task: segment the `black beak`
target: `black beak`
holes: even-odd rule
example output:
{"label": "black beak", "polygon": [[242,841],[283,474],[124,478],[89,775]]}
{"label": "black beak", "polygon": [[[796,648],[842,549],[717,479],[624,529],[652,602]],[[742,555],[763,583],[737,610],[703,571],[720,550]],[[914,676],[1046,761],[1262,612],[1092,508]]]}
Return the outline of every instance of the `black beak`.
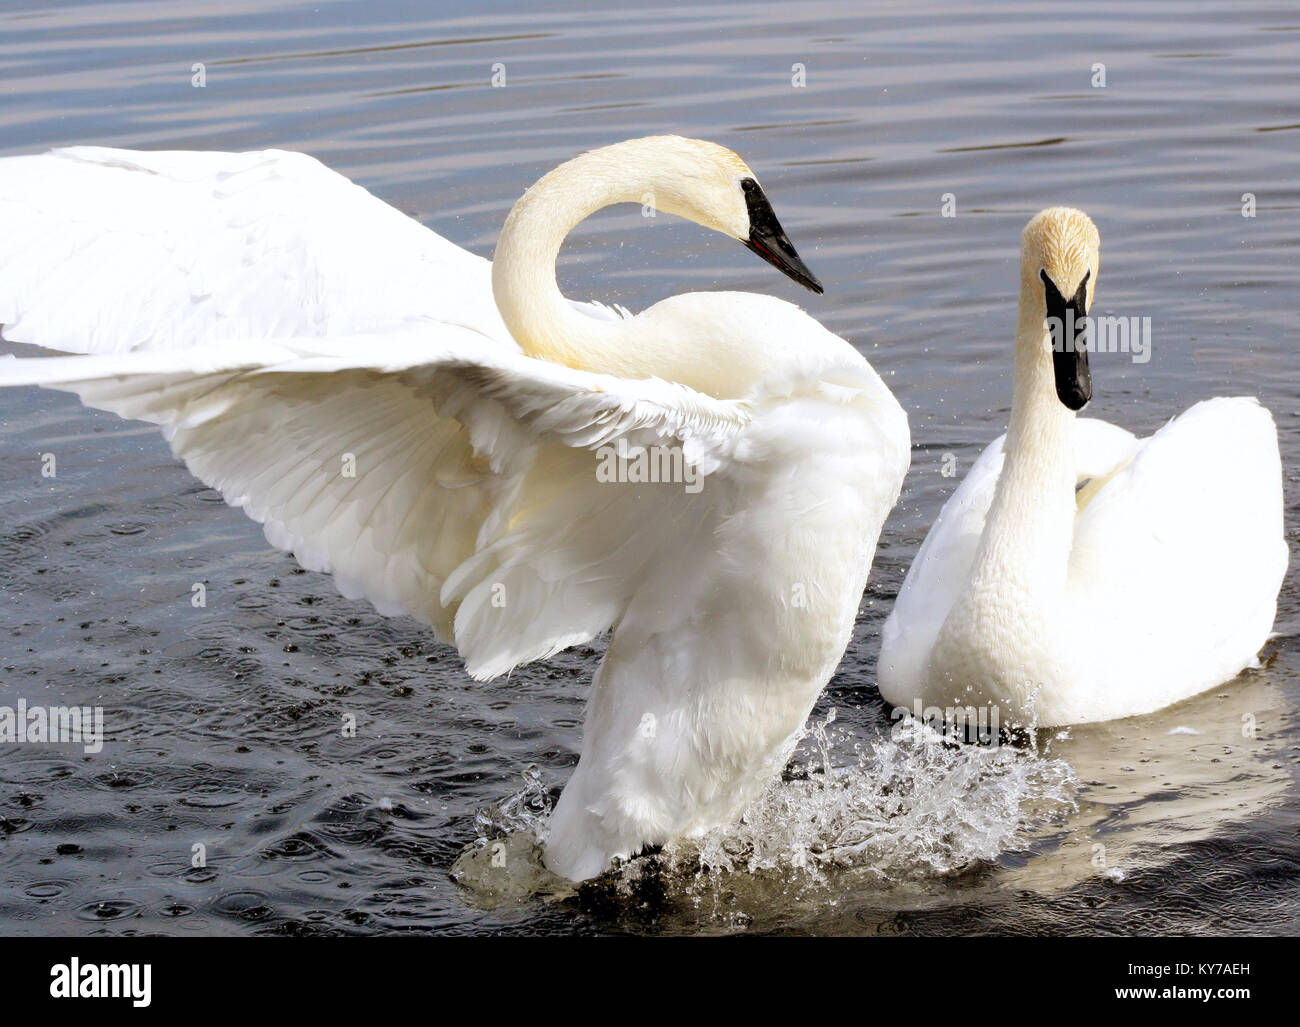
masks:
{"label": "black beak", "polygon": [[753,178],[746,178],[741,183],[747,203],[750,223],[750,234],[745,246],[789,277],[817,294],[823,294],[823,287],[798,255],[785,233],[761,188]]}
{"label": "black beak", "polygon": [[1052,334],[1055,387],[1059,399],[1069,410],[1078,411],[1092,398],[1092,383],[1087,350],[1088,342],[1085,319],[1087,315],[1087,285],[1092,271],[1086,272],[1073,297],[1067,301],[1044,269],[1040,271],[1040,278],[1044,285],[1048,324]]}

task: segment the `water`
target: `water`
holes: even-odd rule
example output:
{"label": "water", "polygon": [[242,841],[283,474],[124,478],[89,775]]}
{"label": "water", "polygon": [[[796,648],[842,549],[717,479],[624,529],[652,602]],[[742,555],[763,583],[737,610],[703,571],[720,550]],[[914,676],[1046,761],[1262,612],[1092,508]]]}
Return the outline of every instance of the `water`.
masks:
{"label": "water", "polygon": [[[872,683],[879,628],[926,527],[956,483],[940,473],[947,453],[962,472],[1006,423],[1018,232],[1033,211],[1056,202],[1088,209],[1103,234],[1098,311],[1152,317],[1152,360],[1097,356],[1093,413],[1144,433],[1209,394],[1257,394],[1277,415],[1287,473],[1287,539],[1296,547],[1300,396],[1293,376],[1300,17],[1290,4],[1215,11],[1195,2],[943,3],[866,11],[857,3],[669,5],[640,10],[507,3],[53,2],[0,12],[0,152],[21,153],[73,142],[164,148],[305,149],[456,242],[488,255],[508,206],[536,176],[577,151],[626,137],[673,130],[734,146],[758,172],[797,247],[828,288],[821,298],[802,292],[731,242],[692,226],[610,210],[584,225],[567,246],[560,280],[569,293],[639,308],[686,288],[743,288],[791,297],[868,354],[912,415],[914,468],[883,538],[852,643],[813,720],[837,711],[826,750],[815,731],[799,757],[814,770],[776,786],[746,823],[706,840],[703,853],[670,851],[569,898],[491,894],[451,880],[454,861],[498,817],[534,820],[575,763],[586,687],[600,649],[586,646],[492,684],[470,682],[453,653],[409,621],[386,621],[266,547],[259,529],[176,466],[154,430],[83,409],[69,396],[27,391],[0,394],[0,702],[104,705],[109,743],[97,756],[66,747],[8,747],[0,760],[0,929],[14,933],[738,932],[849,933],[1082,932],[1293,933],[1300,900],[1297,579],[1288,576],[1265,668],[1161,714],[1042,737],[1033,752],[964,753],[888,736],[892,725]],[[58,452],[58,479],[40,478],[40,453]],[[190,606],[192,582],[207,582],[208,607]],[[358,717],[357,739],[339,737],[344,714]],[[1241,217],[1244,193],[1255,195],[1257,217]],[[506,88],[489,87],[496,63],[505,65]]]}

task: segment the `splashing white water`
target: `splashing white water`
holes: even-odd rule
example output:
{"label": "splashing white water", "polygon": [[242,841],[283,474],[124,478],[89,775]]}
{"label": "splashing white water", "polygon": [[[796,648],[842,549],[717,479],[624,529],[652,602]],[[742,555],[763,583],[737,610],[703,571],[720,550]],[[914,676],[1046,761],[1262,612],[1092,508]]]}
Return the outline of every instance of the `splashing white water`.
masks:
{"label": "splashing white water", "polygon": [[918,719],[904,718],[887,736],[866,745],[853,745],[854,763],[834,768],[833,751],[847,733],[832,730],[833,710],[825,721],[807,729],[799,747],[809,755],[796,779],[774,782],[739,821],[691,842],[671,847],[674,861],[692,860],[710,872],[802,871],[816,878],[833,867],[865,868],[885,878],[943,875],[1022,847],[1028,831],[1074,808],[1075,774],[1064,761],[1044,757],[1029,749],[958,744]]}
{"label": "splashing white water", "polygon": [[[635,859],[615,873],[628,882],[641,878],[651,860],[657,870],[693,881],[728,874],[772,874],[818,883],[837,867],[865,870],[883,880],[934,877],[951,873],[1023,847],[1027,833],[1074,808],[1075,777],[1069,765],[1026,748],[957,744],[920,720],[903,719],[886,736],[865,745],[852,743],[853,761],[836,768],[834,751],[851,743],[845,731],[834,729],[835,711],[804,731],[790,773],[772,783],[736,824],[713,830],[702,837],[667,845],[658,856]],[[476,818],[478,837],[459,857],[451,875],[463,886],[498,899],[559,890],[560,882],[540,866],[540,847],[552,805],[537,767],[527,768],[523,790],[481,811]]]}
{"label": "splashing white water", "polygon": [[522,831],[529,831],[540,839],[542,830],[549,819],[552,803],[539,769],[536,765],[529,765],[523,772],[524,787],[521,791],[497,803],[484,808],[476,814],[475,821],[478,840],[483,841]]}
{"label": "splashing white water", "polygon": [[538,768],[532,764],[523,771],[524,786],[522,790],[479,811],[475,816],[476,839],[462,850],[450,872],[451,878],[475,895],[480,904],[490,906],[521,902],[536,894],[571,894],[572,886],[546,870],[541,861],[541,844],[552,808],[552,803]]}

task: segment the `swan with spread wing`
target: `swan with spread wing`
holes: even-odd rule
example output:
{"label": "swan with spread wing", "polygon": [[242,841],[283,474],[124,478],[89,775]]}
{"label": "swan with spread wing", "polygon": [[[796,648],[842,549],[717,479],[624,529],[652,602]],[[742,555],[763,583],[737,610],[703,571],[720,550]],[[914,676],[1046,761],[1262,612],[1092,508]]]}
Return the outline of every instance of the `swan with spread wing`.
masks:
{"label": "swan with spread wing", "polygon": [[[613,630],[589,697],[580,760],[550,820],[543,858],[553,872],[578,881],[601,873],[614,859],[730,821],[773,776],[847,645],[882,524],[898,495],[910,458],[906,414],[857,350],[793,305],[768,296],[728,292],[678,294],[634,316],[563,298],[554,275],[562,240],[577,223],[603,206],[653,197],[654,206],[735,238],[798,282],[822,291],[788,240],[753,173],[735,153],[710,142],[668,136],[633,140],[580,155],[542,178],[512,208],[491,263],[457,247],[305,155],[278,151],[232,154],[75,148],[0,161],[0,324],[7,339],[82,355],[0,360],[0,385],[38,385],[75,392],[86,404],[157,424],[190,471],[264,526],[268,540],[386,614],[415,616],[460,650],[469,674],[483,680]],[[695,484],[597,473],[607,455],[670,453]]]}

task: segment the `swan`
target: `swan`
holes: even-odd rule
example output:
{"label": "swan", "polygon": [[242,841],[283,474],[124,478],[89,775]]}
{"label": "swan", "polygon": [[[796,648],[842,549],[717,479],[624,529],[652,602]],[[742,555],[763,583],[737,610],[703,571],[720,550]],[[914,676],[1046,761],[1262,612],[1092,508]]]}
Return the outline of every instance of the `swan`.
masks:
{"label": "swan", "polygon": [[[644,203],[733,237],[808,289],[822,290],[787,238],[754,174],[733,151],[706,141],[667,136],[630,140],[582,154],[539,179],[510,210],[491,263],[455,246],[306,155],[279,151],[250,153],[142,152],[82,147],[0,160],[0,322],[8,339],[81,354],[0,360],[0,385],[37,385],[75,392],[88,405],[157,424],[188,470],[263,525],[268,541],[387,615],[412,615],[458,649],[472,678],[489,679],[613,629],[590,688],[579,760],[549,820],[542,860],[552,873],[579,882],[640,851],[733,821],[774,775],[847,645],[882,524],[897,498],[911,457],[907,416],[879,376],[854,348],[788,301],[736,291],[675,295],[636,315],[566,300],[556,284],[556,261],[566,235],[587,216],[611,203]],[[597,473],[611,452],[620,457],[669,452],[679,479]]]}
{"label": "swan", "polygon": [[1271,629],[1289,553],[1283,537],[1281,467],[1276,429],[1270,413],[1253,398],[1217,398],[1198,403],[1145,440],[1104,421],[1075,417],[1092,392],[1087,348],[1054,345],[1048,318],[1086,317],[1099,277],[1099,235],[1091,220],[1079,210],[1057,207],[1036,214],[1023,232],[1010,430],[986,449],[946,504],[921,546],[883,629],[877,681],[882,697],[896,707],[940,710],[986,705],[1014,723],[1048,726],[1102,721],[1148,713],[1216,686],[1253,664]]}

